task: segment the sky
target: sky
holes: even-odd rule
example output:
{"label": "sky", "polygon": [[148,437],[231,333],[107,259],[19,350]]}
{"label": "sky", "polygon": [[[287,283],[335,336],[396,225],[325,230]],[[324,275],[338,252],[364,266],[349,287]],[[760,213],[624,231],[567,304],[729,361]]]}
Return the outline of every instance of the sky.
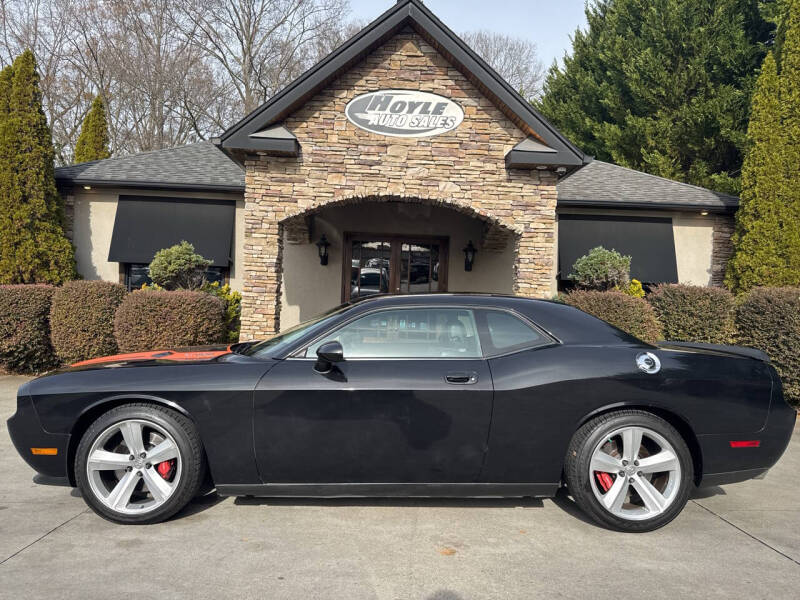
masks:
{"label": "sky", "polygon": [[[556,59],[560,60],[571,47],[570,37],[577,27],[586,27],[584,11],[585,0],[425,0],[425,5],[456,33],[479,29],[485,29],[534,41],[537,46],[540,58],[547,68]],[[353,18],[369,22],[393,5],[396,0],[350,0]]]}

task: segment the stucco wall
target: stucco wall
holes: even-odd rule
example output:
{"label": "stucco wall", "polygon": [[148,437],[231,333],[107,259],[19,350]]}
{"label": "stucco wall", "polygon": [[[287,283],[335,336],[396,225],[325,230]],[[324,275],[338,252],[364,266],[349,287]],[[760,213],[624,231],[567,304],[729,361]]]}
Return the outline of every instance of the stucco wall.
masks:
{"label": "stucco wall", "polygon": [[234,262],[230,274],[230,286],[237,290],[242,290],[242,276],[244,225],[244,201],[241,195],[218,193],[181,192],[165,190],[130,190],[115,188],[97,188],[89,190],[82,189],[73,191],[72,224],[72,236],[76,251],[77,272],[85,279],[90,280],[99,279],[116,282],[120,281],[120,263],[108,261],[108,257],[116,214],[117,202],[120,195],[165,196],[186,198],[236,200],[236,209],[234,239]]}
{"label": "stucco wall", "polygon": [[484,226],[480,220],[468,217],[450,209],[415,203],[392,202],[388,203],[367,203],[330,208],[315,215],[313,225],[313,242],[324,234],[330,243],[328,266],[320,266],[316,245],[312,244],[284,244],[280,329],[285,329],[341,303],[343,234],[347,232],[444,236],[449,237],[448,278],[448,291],[459,291],[513,293],[514,246],[511,239],[502,252],[484,250],[479,246],[472,272],[465,272],[463,249],[470,240],[479,245]]}
{"label": "stucco wall", "polygon": [[558,214],[586,214],[616,216],[651,217],[672,218],[678,276],[680,283],[706,286],[712,284],[712,258],[715,215],[702,215],[696,212],[629,210],[608,210],[564,208],[558,210]]}

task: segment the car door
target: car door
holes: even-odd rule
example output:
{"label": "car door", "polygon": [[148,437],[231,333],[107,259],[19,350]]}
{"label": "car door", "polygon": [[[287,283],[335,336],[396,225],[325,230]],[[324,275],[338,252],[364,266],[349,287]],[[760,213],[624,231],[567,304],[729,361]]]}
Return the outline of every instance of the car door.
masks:
{"label": "car door", "polygon": [[[464,483],[477,481],[483,463],[491,415],[493,395],[491,375],[481,350],[474,311],[468,308],[414,307],[382,309],[360,316],[320,338],[298,356],[281,361],[259,382],[254,399],[254,425],[256,458],[264,483]],[[326,341],[339,341],[345,358],[324,375],[315,371],[316,348]]]}

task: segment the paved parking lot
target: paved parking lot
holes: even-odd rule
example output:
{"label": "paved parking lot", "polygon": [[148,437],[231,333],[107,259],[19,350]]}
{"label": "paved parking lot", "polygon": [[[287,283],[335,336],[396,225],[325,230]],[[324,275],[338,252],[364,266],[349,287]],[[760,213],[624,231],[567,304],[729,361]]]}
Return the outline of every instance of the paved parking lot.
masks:
{"label": "paved parking lot", "polygon": [[168,523],[142,527],[114,526],[91,513],[74,489],[34,482],[34,473],[13,450],[4,422],[15,411],[15,392],[23,378],[0,375],[0,574],[0,598],[107,598],[111,597],[172,598],[412,599],[449,600],[480,598],[791,598],[800,591],[800,431],[780,463],[763,480],[707,490],[695,497],[676,521],[658,532],[636,535],[615,534],[585,522],[566,496],[550,500],[314,500],[222,499],[213,494],[198,500]]}

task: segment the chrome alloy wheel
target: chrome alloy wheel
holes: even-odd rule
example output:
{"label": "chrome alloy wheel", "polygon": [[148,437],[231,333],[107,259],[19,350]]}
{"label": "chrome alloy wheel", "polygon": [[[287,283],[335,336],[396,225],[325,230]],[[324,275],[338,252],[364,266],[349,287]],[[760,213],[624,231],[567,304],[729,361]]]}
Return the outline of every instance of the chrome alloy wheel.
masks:
{"label": "chrome alloy wheel", "polygon": [[180,481],[182,470],[181,456],[175,439],[162,427],[150,421],[131,419],[118,422],[104,430],[93,443],[89,451],[86,465],[87,477],[91,489],[96,498],[113,511],[125,514],[143,514],[154,510],[162,505],[172,496]]}
{"label": "chrome alloy wheel", "polygon": [[676,452],[672,446],[663,436],[648,428],[631,426],[615,430],[598,444],[592,453],[589,469],[589,479],[595,497],[605,509],[616,517],[628,520],[642,520],[652,518],[664,512],[675,499],[679,492],[681,479],[681,466]]}

